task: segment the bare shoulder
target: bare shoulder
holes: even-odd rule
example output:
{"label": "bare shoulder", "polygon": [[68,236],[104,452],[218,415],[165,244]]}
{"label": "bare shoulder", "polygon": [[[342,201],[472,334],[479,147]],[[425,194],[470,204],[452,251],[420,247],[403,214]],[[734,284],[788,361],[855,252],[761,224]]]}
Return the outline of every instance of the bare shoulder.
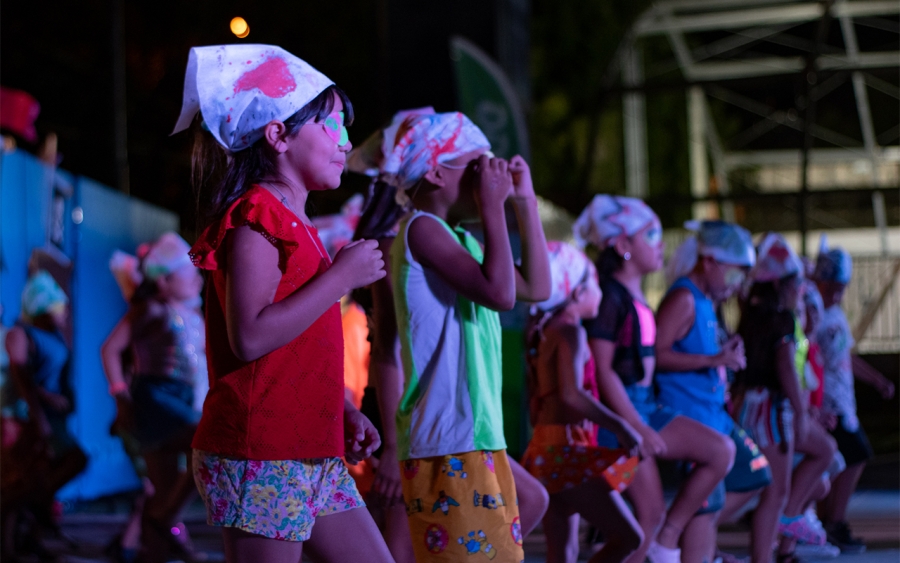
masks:
{"label": "bare shoulder", "polygon": [[19,326],[14,326],[6,333],[5,345],[10,361],[16,364],[20,364],[27,360],[28,350],[28,337],[24,329]]}
{"label": "bare shoulder", "polygon": [[435,250],[450,250],[455,242],[443,224],[429,216],[423,215],[411,220],[407,233],[407,239],[410,250],[418,262],[430,262]]}
{"label": "bare shoulder", "polygon": [[548,344],[555,348],[562,347],[572,349],[578,349],[582,344],[586,344],[586,331],[579,325],[567,323],[555,323],[546,327],[544,331],[545,338]]}
{"label": "bare shoulder", "polygon": [[694,297],[691,291],[686,288],[678,288],[669,292],[665,297],[660,305],[660,312],[664,307],[673,312],[685,312],[693,310],[694,304]]}

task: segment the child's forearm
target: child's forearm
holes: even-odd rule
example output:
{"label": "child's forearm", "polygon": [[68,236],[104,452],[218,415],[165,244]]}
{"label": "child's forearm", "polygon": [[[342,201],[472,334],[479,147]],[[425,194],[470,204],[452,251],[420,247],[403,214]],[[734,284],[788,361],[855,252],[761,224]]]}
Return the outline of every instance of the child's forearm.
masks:
{"label": "child's forearm", "polygon": [[656,354],[657,370],[679,372],[684,372],[703,369],[714,368],[722,364],[718,361],[719,355],[713,355],[691,354],[674,351],[670,348],[666,350],[662,350],[657,347]]}
{"label": "child's forearm", "polygon": [[494,301],[507,310],[512,308],[515,302],[515,271],[502,202],[494,205],[482,204],[482,220],[485,237],[484,259],[482,266],[482,271],[492,290]]}
{"label": "child's forearm", "polygon": [[778,379],[784,394],[788,399],[796,415],[800,416],[806,412],[806,405],[803,401],[798,378],[794,364],[795,347],[791,344],[784,344],[779,347],[776,352],[776,370]]}
{"label": "child's forearm", "polygon": [[522,256],[522,266],[518,270],[516,277],[516,295],[519,300],[534,302],[542,301],[550,297],[551,285],[548,256],[545,236],[541,223],[535,197],[511,197],[518,223],[521,240]]}
{"label": "child's forearm", "polygon": [[851,354],[852,370],[855,378],[872,386],[878,386],[882,381],[887,379],[882,374],[873,368],[864,360],[855,354]]}
{"label": "child's forearm", "polygon": [[402,398],[403,390],[403,378],[402,373],[395,361],[374,360],[370,364],[370,372],[375,372],[375,381],[377,397],[382,424],[382,438],[385,449],[395,449],[397,445],[396,413]]}

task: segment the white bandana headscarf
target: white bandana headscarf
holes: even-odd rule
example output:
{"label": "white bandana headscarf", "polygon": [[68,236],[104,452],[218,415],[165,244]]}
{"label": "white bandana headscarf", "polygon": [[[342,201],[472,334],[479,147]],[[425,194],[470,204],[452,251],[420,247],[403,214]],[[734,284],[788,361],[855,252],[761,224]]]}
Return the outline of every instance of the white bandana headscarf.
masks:
{"label": "white bandana headscarf", "polygon": [[155,280],[188,266],[194,267],[189,255],[190,246],[184,239],[174,232],[166,232],[154,241],[139,245],[136,257],[120,250],[114,251],[109,262],[109,266],[126,301],[130,300],[138,286],[146,279]]}
{"label": "white bandana headscarf", "polygon": [[566,242],[548,241],[547,244],[551,276],[551,296],[545,301],[535,304],[535,308],[541,311],[549,311],[565,303],[577,286],[584,282],[588,276],[595,275],[594,266],[585,254]]}
{"label": "white bandana headscarf", "polygon": [[479,149],[490,150],[490,144],[483,132],[464,114],[456,112],[413,116],[402,121],[394,137],[394,144],[389,153],[385,153],[386,157],[383,168],[387,181],[401,190],[407,190],[415,185],[430,170],[438,165]]}
{"label": "white bandana headscarf", "polygon": [[377,130],[348,154],[346,164],[348,170],[371,177],[377,177],[382,171],[386,156],[392,151],[396,141],[397,132],[408,118],[421,115],[433,115],[436,111],[431,107],[419,108],[399,111],[395,114],[387,127]]}
{"label": "white bandana headscarf", "polygon": [[198,47],[191,48],[186,73],[182,111],[172,134],[188,128],[198,110],[213,137],[224,147],[233,152],[247,148],[262,137],[263,126],[274,120],[283,121],[301,109],[330,86],[333,81],[301,59],[276,46],[252,44],[239,44]]}
{"label": "white bandana headscarf", "polygon": [[168,275],[186,266],[193,266],[189,255],[190,245],[182,238],[174,232],[167,232],[160,236],[149,248],[142,261],[142,271],[144,276],[151,280],[155,280],[163,276]]}
{"label": "white bandana headscarf", "polygon": [[604,249],[620,235],[632,236],[653,222],[659,221],[655,212],[640,199],[621,196],[597,195],[583,211],[573,225],[573,232],[576,243],[583,248],[588,242],[600,249]]}
{"label": "white bandana headscarf", "polygon": [[685,230],[694,232],[674,252],[667,263],[665,271],[667,283],[671,285],[677,279],[690,273],[694,268],[699,256],[710,256],[720,263],[751,267],[755,265],[756,257],[750,233],[740,226],[722,221],[687,221],[684,225]]}
{"label": "white bandana headscarf", "polygon": [[795,252],[781,234],[773,233],[768,233],[758,247],[757,261],[748,278],[755,282],[772,282],[793,275],[803,275],[803,264]]}
{"label": "white bandana headscarf", "polygon": [[814,278],[820,281],[826,281],[848,284],[852,277],[852,259],[849,254],[842,248],[836,247],[830,250],[827,243],[827,237],[823,233],[820,243],[820,248],[813,275]]}

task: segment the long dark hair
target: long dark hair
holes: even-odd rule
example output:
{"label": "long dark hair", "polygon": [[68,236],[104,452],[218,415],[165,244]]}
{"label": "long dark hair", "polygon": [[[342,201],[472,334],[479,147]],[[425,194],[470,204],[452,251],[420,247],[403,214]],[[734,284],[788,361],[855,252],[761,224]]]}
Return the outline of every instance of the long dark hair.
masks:
{"label": "long dark hair", "polygon": [[354,233],[353,240],[368,239],[377,239],[389,236],[393,228],[407,210],[395,201],[398,188],[380,180],[376,180],[370,186],[365,206]]}
{"label": "long dark hair", "polygon": [[[198,119],[194,125],[195,138],[192,160],[192,176],[201,228],[221,216],[252,184],[277,175],[274,153],[264,139],[260,139],[248,148],[235,152],[226,151],[206,132],[201,129]],[[347,95],[336,85],[332,85],[294,114],[284,121],[289,137],[295,136],[302,125],[314,118],[317,123],[324,119],[333,111],[335,93],[343,103],[346,125],[352,124],[354,117],[353,107]]]}
{"label": "long dark hair", "polygon": [[[391,236],[394,227],[406,211],[404,207],[397,203],[395,198],[398,188],[382,181],[376,180],[370,185],[365,206],[354,233],[353,240],[368,239],[381,239]],[[374,307],[371,287],[367,286],[352,290],[351,297],[371,318]]]}
{"label": "long dark hair", "polygon": [[623,256],[619,255],[614,246],[608,246],[600,252],[595,263],[599,279],[603,280],[608,278],[621,269],[624,262]]}
{"label": "long dark hair", "polygon": [[[793,333],[794,323],[793,312],[782,308],[781,303],[781,293],[786,284],[792,280],[792,275],[781,279],[779,283],[773,282],[757,282],[752,285],[748,296],[741,305],[741,317],[738,328],[738,333],[743,339],[746,350],[747,366],[745,371],[753,373],[774,369],[773,338]],[[738,380],[744,380],[742,376],[738,373]]]}

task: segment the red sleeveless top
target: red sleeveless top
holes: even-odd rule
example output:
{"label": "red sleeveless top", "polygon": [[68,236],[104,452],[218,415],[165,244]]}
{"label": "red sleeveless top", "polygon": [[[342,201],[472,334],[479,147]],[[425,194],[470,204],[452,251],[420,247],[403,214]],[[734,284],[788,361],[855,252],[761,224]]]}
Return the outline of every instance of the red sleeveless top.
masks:
{"label": "red sleeveless top", "polygon": [[228,341],[225,312],[226,264],[226,238],[230,230],[246,225],[261,234],[279,250],[282,276],[273,301],[279,302],[328,269],[330,262],[315,229],[305,225],[269,192],[258,186],[253,186],[233,204],[225,214],[203,232],[191,251],[191,257],[197,267],[208,271],[206,306],[207,351],[210,386],[199,425],[192,444],[193,448],[228,457],[263,461],[342,456],[343,452],[343,339],[339,304],[335,303],[305,331],[291,342],[254,361],[244,362],[235,356]]}

